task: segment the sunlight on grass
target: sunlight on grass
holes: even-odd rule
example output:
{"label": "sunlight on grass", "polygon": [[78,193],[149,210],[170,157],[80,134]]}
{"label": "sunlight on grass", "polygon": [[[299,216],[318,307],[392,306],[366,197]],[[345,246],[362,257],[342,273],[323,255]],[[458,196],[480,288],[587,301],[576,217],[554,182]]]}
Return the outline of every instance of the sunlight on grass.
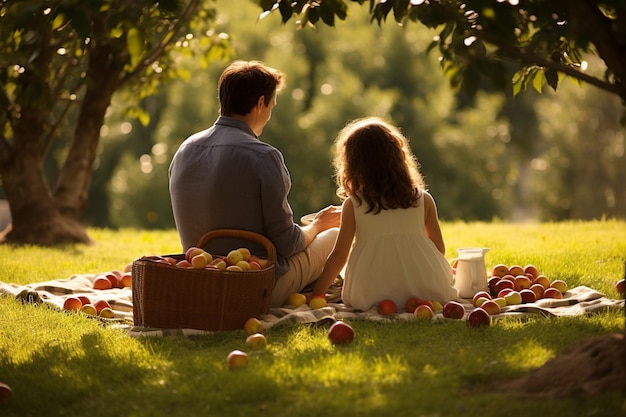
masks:
{"label": "sunlight on grass", "polygon": [[502,361],[507,364],[510,368],[526,371],[536,368],[544,364],[549,359],[554,356],[554,351],[547,349],[534,339],[528,339],[518,342],[512,346],[508,346],[502,357]]}

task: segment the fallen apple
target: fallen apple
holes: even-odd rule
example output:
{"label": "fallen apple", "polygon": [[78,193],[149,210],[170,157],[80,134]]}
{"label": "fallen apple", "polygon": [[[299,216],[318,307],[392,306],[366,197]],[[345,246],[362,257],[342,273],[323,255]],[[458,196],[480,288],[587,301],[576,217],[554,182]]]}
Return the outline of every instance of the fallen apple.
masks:
{"label": "fallen apple", "polygon": [[250,335],[253,334],[260,332],[263,330],[263,326],[261,322],[261,321],[256,318],[252,317],[252,318],[247,319],[243,327],[244,331]]}
{"label": "fallen apple", "polygon": [[341,344],[347,344],[352,342],[354,338],[354,331],[352,327],[348,324],[342,321],[336,321],[329,329],[328,334],[328,338],[332,344],[336,345]]}
{"label": "fallen apple", "polygon": [[567,285],[565,281],[558,279],[554,280],[553,280],[550,285],[551,288],[555,288],[561,292],[561,294],[565,294],[567,291]]}
{"label": "fallen apple", "polygon": [[64,309],[70,311],[80,311],[80,308],[81,310],[83,304],[81,300],[77,297],[73,296],[69,296],[69,297],[65,299],[63,306]]}
{"label": "fallen apple", "polygon": [[469,328],[476,328],[486,326],[491,326],[491,317],[489,313],[483,309],[479,307],[480,308],[476,308],[469,313],[466,322]]}
{"label": "fallen apple", "polygon": [[309,307],[312,309],[317,309],[322,308],[327,306],[327,302],[325,296],[316,296],[312,298],[311,298],[309,302]]}
{"label": "fallen apple", "polygon": [[492,300],[488,300],[479,307],[486,311],[489,315],[493,315],[501,313],[501,307],[496,301]]}
{"label": "fallen apple", "polygon": [[122,276],[122,278],[120,280],[122,287],[127,288],[131,287],[132,285],[132,274],[130,273],[124,273]]}
{"label": "fallen apple", "polygon": [[97,313],[96,309],[93,304],[86,304],[81,307],[81,313],[92,316],[97,316]]}
{"label": "fallen apple", "polygon": [[524,275],[519,275],[514,278],[515,288],[516,291],[520,291],[524,289],[529,289],[532,284],[532,282],[530,278]]}
{"label": "fallen apple", "polygon": [[7,404],[10,400],[12,396],[12,390],[8,384],[0,382],[0,405],[2,405]]}
{"label": "fallen apple", "polygon": [[505,307],[506,307],[507,304],[505,299],[502,297],[497,297],[492,300],[492,301],[496,302],[499,306],[501,309]]}
{"label": "fallen apple", "polygon": [[92,285],[93,289],[104,290],[112,289],[113,287],[111,281],[104,276],[97,276],[94,280]]}
{"label": "fallen apple", "polygon": [[495,285],[495,289],[498,295],[504,289],[514,289],[515,287],[514,281],[510,279],[506,278],[501,278]]}
{"label": "fallen apple", "polygon": [[432,300],[433,308],[433,312],[438,313],[436,312],[441,312],[443,309],[443,305],[438,301],[434,300],[433,302]]}
{"label": "fallen apple", "polygon": [[115,317],[115,315],[113,311],[110,307],[104,307],[98,312],[98,316],[102,318],[106,318],[111,319]]}
{"label": "fallen apple", "polygon": [[537,300],[537,298],[535,292],[529,289],[524,289],[519,292],[522,300],[522,304],[533,303]]}
{"label": "fallen apple", "polygon": [[563,294],[556,288],[550,287],[545,290],[543,296],[544,299],[561,299],[563,298]]}
{"label": "fallen apple", "polygon": [[488,292],[484,291],[478,291],[472,298],[472,302],[475,307],[476,305],[476,303],[479,298],[485,298],[489,300],[493,297]]}
{"label": "fallen apple", "polygon": [[417,319],[424,320],[431,320],[434,316],[434,311],[428,305],[424,304],[420,305],[415,309],[413,313],[415,318]]}
{"label": "fallen apple", "polygon": [[615,285],[615,287],[617,291],[620,295],[624,296],[625,293],[626,279],[622,279],[618,281],[617,281]]}
{"label": "fallen apple", "polygon": [[522,298],[519,292],[517,291],[511,291],[503,297],[506,301],[508,306],[509,305],[517,305],[522,303]]}
{"label": "fallen apple", "polygon": [[396,304],[393,300],[387,299],[380,301],[377,305],[377,309],[378,313],[385,316],[397,313],[398,309]]}
{"label": "fallen apple", "polygon": [[535,278],[534,282],[535,284],[539,284],[541,285],[546,289],[550,287],[550,280],[544,275],[539,275],[539,276]]}
{"label": "fallen apple", "polygon": [[249,335],[246,339],[246,344],[253,349],[258,350],[264,349],[267,345],[267,340],[265,336],[261,333],[256,333]]}
{"label": "fallen apple", "polygon": [[289,296],[289,297],[287,301],[288,304],[295,307],[299,307],[305,304],[306,304],[307,300],[305,295],[300,293],[294,293]]}
{"label": "fallen apple", "polygon": [[534,292],[537,300],[543,298],[543,296],[545,289],[541,284],[533,283],[529,289]]}
{"label": "fallen apple", "polygon": [[509,273],[509,269],[506,265],[502,264],[497,264],[492,268],[491,275],[494,276],[502,277],[505,275]]}
{"label": "fallen apple", "polygon": [[233,350],[228,354],[227,359],[227,364],[230,369],[239,369],[247,367],[249,360],[247,353],[239,350]]}
{"label": "fallen apple", "polygon": [[420,299],[418,297],[412,296],[407,299],[407,300],[405,304],[405,312],[409,313],[413,313],[419,304],[420,303]]}
{"label": "fallen apple", "polygon": [[442,313],[445,318],[456,319],[462,319],[465,314],[465,310],[462,304],[458,302],[454,301],[450,301],[445,303],[442,310]]}
{"label": "fallen apple", "polygon": [[533,279],[539,276],[539,272],[537,268],[537,267],[532,264],[529,264],[524,267],[524,272],[525,274],[529,274],[533,276]]}

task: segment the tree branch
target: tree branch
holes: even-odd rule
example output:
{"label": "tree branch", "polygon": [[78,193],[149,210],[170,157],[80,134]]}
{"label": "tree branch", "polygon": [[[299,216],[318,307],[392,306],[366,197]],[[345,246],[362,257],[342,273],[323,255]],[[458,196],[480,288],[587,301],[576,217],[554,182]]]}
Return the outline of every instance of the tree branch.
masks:
{"label": "tree branch", "polygon": [[[168,40],[160,43],[148,53],[134,69],[121,78],[120,85],[124,84],[130,80],[136,77],[163,54],[167,46],[175,41],[175,36],[170,36]],[[186,24],[199,5],[200,0],[190,0],[183,11],[180,18],[174,23],[171,23],[169,30],[165,32],[164,38],[166,38],[169,33],[174,32],[178,32],[182,26]]]}

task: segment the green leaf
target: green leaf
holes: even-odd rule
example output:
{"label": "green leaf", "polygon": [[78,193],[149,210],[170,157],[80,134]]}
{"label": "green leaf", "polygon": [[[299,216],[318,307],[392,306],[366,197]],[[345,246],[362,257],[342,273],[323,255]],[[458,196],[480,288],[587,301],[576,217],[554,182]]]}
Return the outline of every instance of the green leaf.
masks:
{"label": "green leaf", "polygon": [[142,56],[144,51],[143,40],[142,36],[140,32],[137,28],[133,27],[128,30],[127,37],[127,48],[130,55],[131,61],[131,66],[134,67],[138,64]]}
{"label": "green leaf", "polygon": [[537,92],[541,94],[542,92],[543,86],[546,81],[543,70],[539,70],[534,74],[532,84],[533,82],[533,86]]}

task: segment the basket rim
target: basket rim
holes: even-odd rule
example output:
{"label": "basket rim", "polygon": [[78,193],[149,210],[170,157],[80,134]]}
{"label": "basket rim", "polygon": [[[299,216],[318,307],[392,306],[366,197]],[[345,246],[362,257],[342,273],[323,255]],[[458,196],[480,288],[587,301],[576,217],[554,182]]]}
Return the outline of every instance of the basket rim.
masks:
{"label": "basket rim", "polygon": [[207,232],[198,239],[196,246],[202,248],[212,239],[228,237],[231,238],[239,238],[249,240],[263,245],[266,250],[269,263],[272,264],[276,264],[276,249],[272,242],[266,237],[256,232],[239,229],[217,229]]}

